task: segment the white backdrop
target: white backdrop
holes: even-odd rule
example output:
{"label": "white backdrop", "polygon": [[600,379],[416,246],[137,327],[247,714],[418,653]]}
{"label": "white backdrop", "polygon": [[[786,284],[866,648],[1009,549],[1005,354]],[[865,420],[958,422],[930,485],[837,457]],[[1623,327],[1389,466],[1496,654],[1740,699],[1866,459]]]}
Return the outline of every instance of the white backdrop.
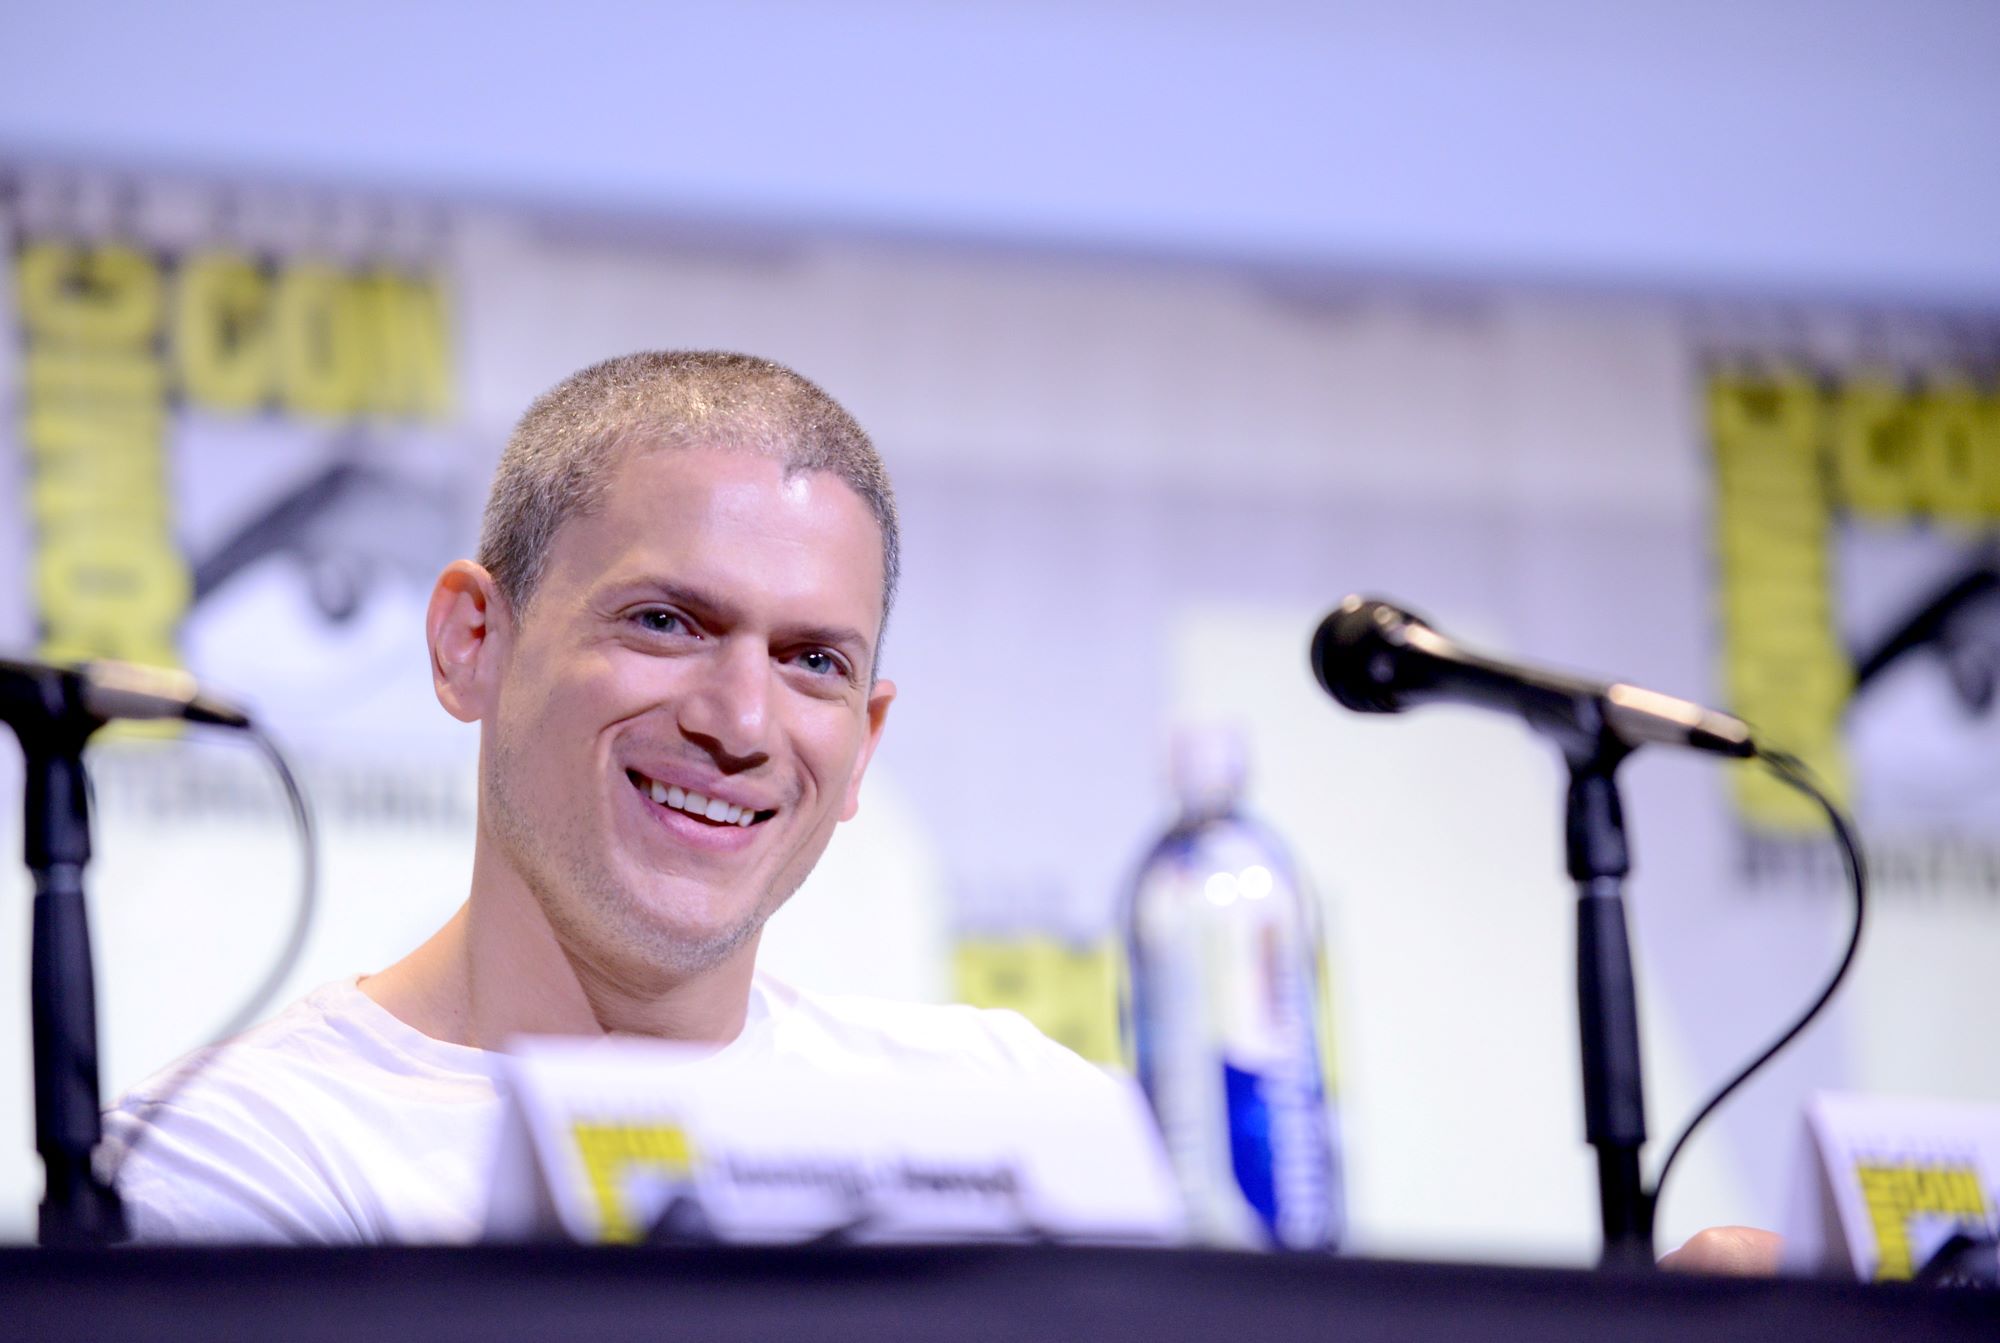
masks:
{"label": "white backdrop", "polygon": [[[493,210],[414,211],[406,233],[340,232],[381,203],[337,200],[300,213],[274,192],[255,244],[278,271],[314,245],[359,266],[389,238],[449,292],[451,408],[424,427],[364,416],[368,444],[276,410],[245,421],[179,415],[165,438],[177,537],[192,556],[230,529],[220,481],[266,500],[330,460],[386,464],[400,484],[362,505],[341,544],[360,551],[404,530],[412,499],[447,500],[407,562],[382,561],[346,624],[311,612],[323,564],[280,552],[247,569],[186,623],[185,655],[260,704],[307,762],[325,825],[325,908],[293,990],[393,960],[461,900],[468,866],[471,737],[430,704],[418,619],[423,564],[466,544],[483,475],[529,397],[587,361],[640,347],[737,347],[781,359],[823,383],[873,431],[895,474],[906,521],[906,585],[886,651],[901,693],[859,817],[769,935],[770,962],[808,984],[940,997],[953,922],[1032,897],[1033,918],[1101,934],[1136,857],[1166,818],[1161,752],[1172,721],[1222,714],[1247,723],[1258,762],[1253,800],[1292,839],[1328,902],[1355,1248],[1372,1252],[1583,1261],[1595,1245],[1593,1191],[1574,1074],[1570,896],[1560,870],[1560,782],[1551,753],[1510,723],[1444,710],[1398,721],[1348,718],[1310,684],[1304,645],[1320,613],[1354,589],[1401,597],[1461,637],[1699,697],[1721,699],[1702,359],[1773,315],[1624,297],[1318,280],[1280,284],[1226,269],[815,238],[756,241]],[[290,841],[250,759],[206,741],[106,758],[93,882],[107,1089],[115,1091],[202,1037],[276,944],[292,882]],[[1637,868],[1632,897],[1657,1138],[1803,1001],[1832,960],[1845,910],[1836,891],[1754,889],[1740,881],[1724,767],[1660,756],[1627,771]],[[1708,1222],[1777,1222],[1806,1093],[1821,1086],[2000,1096],[1987,982],[2000,937],[1992,896],[1946,890],[1883,908],[1856,986],[1835,1014],[1691,1148],[1663,1212],[1663,1245]],[[0,1218],[27,1236],[40,1176],[30,1154],[24,898],[1,928],[0,1073],[19,1082],[0,1118]],[[215,187],[162,184],[135,215],[67,216],[73,228],[133,231],[178,256],[202,243]],[[1834,361],[1881,324],[1830,310],[1781,314]],[[0,512],[34,521],[30,443],[10,438]],[[6,642],[33,645],[35,602],[25,578],[0,581]],[[37,529],[8,524],[11,573],[29,573]],[[1913,346],[1937,334],[1914,317],[1894,327]],[[4,364],[13,407],[34,391]]]}

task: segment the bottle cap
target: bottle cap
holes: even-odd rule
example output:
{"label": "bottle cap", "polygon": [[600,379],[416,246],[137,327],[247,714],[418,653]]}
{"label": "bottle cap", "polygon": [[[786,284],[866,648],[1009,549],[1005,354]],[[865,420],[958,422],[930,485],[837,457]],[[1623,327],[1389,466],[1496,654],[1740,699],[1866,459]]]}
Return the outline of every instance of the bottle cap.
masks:
{"label": "bottle cap", "polygon": [[1242,729],[1233,723],[1184,724],[1174,732],[1171,761],[1171,778],[1184,812],[1191,815],[1214,815],[1229,810],[1242,794],[1247,774],[1247,749]]}

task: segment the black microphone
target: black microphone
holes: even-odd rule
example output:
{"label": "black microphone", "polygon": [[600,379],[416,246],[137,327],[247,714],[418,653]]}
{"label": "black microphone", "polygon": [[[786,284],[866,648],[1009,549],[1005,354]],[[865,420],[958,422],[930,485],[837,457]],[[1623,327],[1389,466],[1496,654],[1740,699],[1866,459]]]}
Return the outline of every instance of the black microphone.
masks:
{"label": "black microphone", "polygon": [[1394,713],[1419,704],[1437,702],[1469,704],[1518,714],[1539,730],[1573,741],[1605,731],[1630,748],[1654,742],[1745,758],[1757,753],[1748,726],[1737,718],[1676,697],[1621,683],[1604,683],[1487,656],[1459,646],[1416,615],[1383,601],[1350,596],[1321,622],[1311,644],[1311,662],[1320,685],[1345,707],[1358,712]]}
{"label": "black microphone", "polygon": [[98,724],[118,720],[175,718],[238,729],[251,726],[247,713],[203,691],[193,677],[185,672],[102,659],[73,666],[0,658],[0,721],[23,727],[25,720],[47,720],[79,713]]}

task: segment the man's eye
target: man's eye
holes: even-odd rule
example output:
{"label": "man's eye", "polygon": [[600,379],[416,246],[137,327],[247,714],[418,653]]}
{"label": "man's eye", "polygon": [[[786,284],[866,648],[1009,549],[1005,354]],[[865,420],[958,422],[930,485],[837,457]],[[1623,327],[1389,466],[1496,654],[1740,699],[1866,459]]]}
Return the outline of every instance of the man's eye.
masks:
{"label": "man's eye", "polygon": [[684,627],[684,623],[678,615],[670,611],[650,610],[639,613],[637,620],[642,626],[650,631],[662,633],[680,632]]}
{"label": "man's eye", "polygon": [[810,650],[800,655],[797,663],[815,675],[837,676],[844,674],[844,668],[837,658],[823,650]]}

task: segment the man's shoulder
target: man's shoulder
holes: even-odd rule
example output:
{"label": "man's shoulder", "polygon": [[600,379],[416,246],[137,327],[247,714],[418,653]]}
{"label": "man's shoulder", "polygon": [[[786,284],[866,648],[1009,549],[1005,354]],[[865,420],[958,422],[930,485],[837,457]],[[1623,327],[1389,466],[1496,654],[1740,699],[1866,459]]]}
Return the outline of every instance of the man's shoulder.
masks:
{"label": "man's shoulder", "polygon": [[140,1239],[301,1240],[368,1239],[377,1217],[367,1191],[369,1172],[405,1162],[393,1138],[427,1116],[469,1115],[466,1124],[480,1120],[492,1083],[476,1052],[431,1041],[398,1022],[347,980],[324,986],[248,1032],[183,1057],[130,1090],[106,1114],[104,1160],[114,1167]]}
{"label": "man's shoulder", "polygon": [[998,1074],[1096,1072],[1090,1063],[1041,1032],[1017,1012],[955,1004],[918,1003],[857,995],[824,993],[797,988],[760,973],[757,988],[771,1014],[773,1052],[786,1061],[826,1067],[968,1070]]}
{"label": "man's shoulder", "polygon": [[228,1039],[193,1050],[156,1071],[126,1091],[109,1110],[106,1117],[148,1115],[187,1105],[193,1099],[231,1091],[250,1081],[261,1091],[282,1083],[287,1074],[308,1077],[313,1070],[296,1067],[296,1061],[337,1047],[342,1035],[341,1020],[345,994],[360,995],[351,980],[322,986],[263,1022]]}
{"label": "man's shoulder", "polygon": [[479,1051],[434,1042],[400,1022],[361,991],[355,978],[325,983],[264,1022],[222,1042],[199,1049],[166,1066],[129,1090],[113,1108],[113,1113],[185,1106],[199,1098],[205,1101],[246,1088],[260,1098],[271,1098],[296,1085],[317,1091],[336,1090],[363,1080],[370,1088],[379,1086],[382,1076],[480,1072]]}

